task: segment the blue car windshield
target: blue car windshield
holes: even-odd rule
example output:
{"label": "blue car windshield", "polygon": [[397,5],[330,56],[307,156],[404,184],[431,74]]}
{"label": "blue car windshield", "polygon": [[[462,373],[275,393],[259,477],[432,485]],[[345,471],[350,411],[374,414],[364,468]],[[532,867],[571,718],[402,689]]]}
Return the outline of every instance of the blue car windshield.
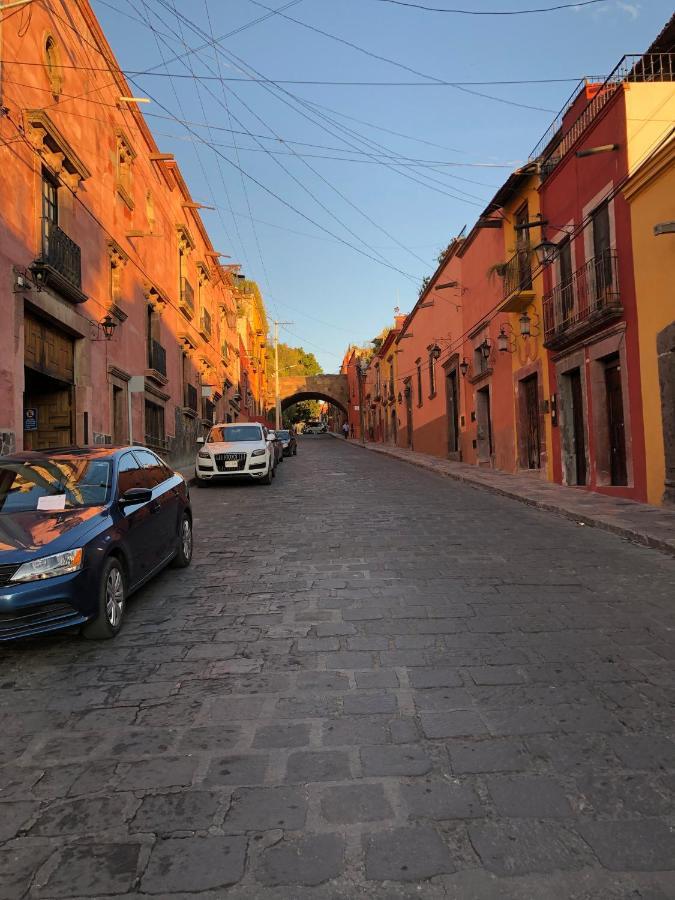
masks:
{"label": "blue car windshield", "polygon": [[212,427],[206,443],[225,442],[240,442],[259,441],[263,440],[261,429],[259,425],[243,425],[239,426]]}
{"label": "blue car windshield", "polygon": [[34,511],[55,512],[66,509],[76,509],[102,505],[108,501],[111,487],[111,460],[61,456],[27,461],[0,460],[0,514]]}
{"label": "blue car windshield", "polygon": [[277,436],[282,440],[289,440],[290,438],[290,433],[285,430],[281,430],[276,432]]}

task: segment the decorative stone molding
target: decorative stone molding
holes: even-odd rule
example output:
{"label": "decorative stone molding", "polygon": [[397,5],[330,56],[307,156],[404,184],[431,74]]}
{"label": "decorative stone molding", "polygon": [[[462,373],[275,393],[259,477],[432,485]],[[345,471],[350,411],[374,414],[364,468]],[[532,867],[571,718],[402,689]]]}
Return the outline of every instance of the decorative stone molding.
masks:
{"label": "decorative stone molding", "polygon": [[125,133],[119,128],[116,133],[116,188],[117,192],[128,207],[133,210],[135,206],[132,195],[132,165],[137,155]]}
{"label": "decorative stone molding", "polygon": [[50,118],[46,111],[41,109],[30,109],[23,112],[24,130],[27,138],[53,173],[58,176],[59,180],[74,192],[78,190],[81,181],[90,177],[90,172],[64,136]]}
{"label": "decorative stone molding", "polygon": [[195,249],[196,244],[187,226],[181,224],[177,224],[176,229],[178,237],[178,243],[180,252],[184,255],[187,255]]}
{"label": "decorative stone molding", "polygon": [[196,264],[198,275],[198,283],[201,288],[207,283],[211,281],[211,272],[207,264],[202,261],[198,261]]}
{"label": "decorative stone molding", "polygon": [[167,307],[167,299],[156,286],[149,282],[145,282],[143,288],[144,292],[144,296],[148,304],[161,316]]}

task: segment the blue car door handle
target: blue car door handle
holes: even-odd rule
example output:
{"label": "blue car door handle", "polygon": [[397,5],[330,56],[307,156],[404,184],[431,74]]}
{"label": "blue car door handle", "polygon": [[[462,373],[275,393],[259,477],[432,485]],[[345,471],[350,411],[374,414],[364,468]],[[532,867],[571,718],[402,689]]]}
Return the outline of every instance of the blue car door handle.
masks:
{"label": "blue car door handle", "polygon": [[154,514],[160,512],[161,508],[161,505],[158,499],[156,499],[151,502],[150,507],[150,511]]}

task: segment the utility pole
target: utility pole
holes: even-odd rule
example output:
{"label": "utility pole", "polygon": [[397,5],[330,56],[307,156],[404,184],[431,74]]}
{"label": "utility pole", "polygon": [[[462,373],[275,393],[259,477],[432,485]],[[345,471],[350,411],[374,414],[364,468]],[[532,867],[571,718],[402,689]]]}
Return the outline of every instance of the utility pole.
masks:
{"label": "utility pole", "polygon": [[292,322],[283,322],[274,320],[274,343],[275,365],[275,429],[278,430],[281,428],[281,404],[279,384],[279,371],[278,348],[278,332],[279,326],[290,325],[295,324]]}
{"label": "utility pole", "polygon": [[365,369],[364,360],[360,359],[357,362],[357,369],[359,389],[359,401],[360,423],[360,441],[362,446],[365,446],[365,431],[364,424],[365,420],[363,402],[363,382],[365,378]]}

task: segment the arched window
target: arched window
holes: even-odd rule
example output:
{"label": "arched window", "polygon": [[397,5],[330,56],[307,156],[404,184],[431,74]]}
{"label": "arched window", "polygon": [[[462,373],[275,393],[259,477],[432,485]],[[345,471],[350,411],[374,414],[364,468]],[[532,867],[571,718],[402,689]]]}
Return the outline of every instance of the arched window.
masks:
{"label": "arched window", "polygon": [[44,51],[45,65],[52,94],[56,99],[61,94],[63,77],[60,65],[60,54],[55,39],[49,34],[45,40]]}

